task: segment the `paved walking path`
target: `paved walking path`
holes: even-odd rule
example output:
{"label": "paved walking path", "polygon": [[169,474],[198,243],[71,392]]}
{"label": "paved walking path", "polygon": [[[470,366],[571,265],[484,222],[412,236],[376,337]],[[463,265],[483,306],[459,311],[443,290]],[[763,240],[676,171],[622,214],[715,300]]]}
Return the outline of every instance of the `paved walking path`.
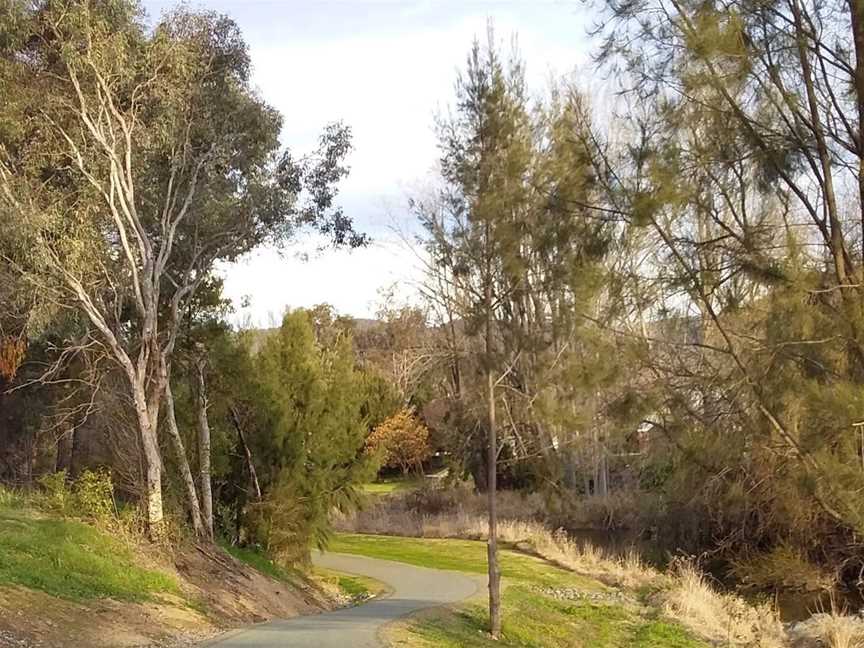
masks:
{"label": "paved walking path", "polygon": [[378,635],[382,627],[389,622],[418,610],[458,601],[472,596],[479,586],[478,581],[457,572],[421,568],[402,563],[351,555],[326,553],[313,555],[314,564],[328,569],[371,577],[388,585],[393,593],[359,606],[316,615],[297,617],[289,620],[269,622],[231,633],[205,645],[221,648],[378,648],[384,646]]}

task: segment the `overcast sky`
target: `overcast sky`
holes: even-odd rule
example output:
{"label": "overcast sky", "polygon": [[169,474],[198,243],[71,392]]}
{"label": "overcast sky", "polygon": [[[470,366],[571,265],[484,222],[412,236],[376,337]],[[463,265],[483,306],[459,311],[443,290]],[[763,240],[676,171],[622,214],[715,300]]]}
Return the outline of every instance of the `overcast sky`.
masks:
{"label": "overcast sky", "polygon": [[[379,289],[399,281],[403,293],[409,294],[411,282],[420,275],[414,257],[390,231],[390,226],[411,227],[404,206],[409,192],[430,177],[438,155],[432,126],[435,114],[449,105],[457,72],[462,67],[474,36],[485,38],[487,20],[493,20],[497,37],[509,43],[514,33],[526,63],[529,85],[540,92],[551,77],[586,72],[589,53],[586,31],[590,25],[581,3],[575,0],[494,2],[253,0],[208,0],[191,4],[229,14],[239,25],[250,48],[255,83],[264,99],[281,111],[286,119],[281,142],[299,153],[313,149],[324,124],[341,119],[353,128],[354,150],[349,160],[351,172],[340,193],[340,203],[356,224],[376,241],[367,250],[315,252],[316,244],[306,238],[282,255],[266,249],[224,270],[227,294],[236,302],[237,320],[265,326],[289,307],[308,306],[327,301],[343,313],[365,318],[374,314]],[[144,0],[148,13],[154,18],[176,3],[168,0]]]}

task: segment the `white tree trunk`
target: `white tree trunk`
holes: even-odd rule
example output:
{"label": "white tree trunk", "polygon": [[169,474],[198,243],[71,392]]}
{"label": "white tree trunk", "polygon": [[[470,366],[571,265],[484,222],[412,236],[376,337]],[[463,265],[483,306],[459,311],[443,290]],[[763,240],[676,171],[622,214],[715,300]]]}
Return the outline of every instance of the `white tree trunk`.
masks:
{"label": "white tree trunk", "polygon": [[173,394],[169,383],[166,387],[165,399],[167,428],[177,459],[179,471],[186,490],[187,505],[194,531],[197,537],[202,537],[204,533],[201,510],[193,476],[186,453],[185,447],[176,422]]}
{"label": "white tree trunk", "polygon": [[206,393],[206,387],[204,375],[204,360],[202,356],[197,363],[198,395],[198,447],[200,474],[199,478],[204,529],[208,539],[213,539],[213,512],[211,478],[211,436],[207,412],[208,403]]}

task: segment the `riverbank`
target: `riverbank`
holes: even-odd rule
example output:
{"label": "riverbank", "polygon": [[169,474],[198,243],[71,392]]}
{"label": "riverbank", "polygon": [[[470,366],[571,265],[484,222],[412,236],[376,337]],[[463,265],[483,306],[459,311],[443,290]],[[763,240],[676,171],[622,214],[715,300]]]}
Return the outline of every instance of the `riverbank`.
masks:
{"label": "riverbank", "polygon": [[[505,549],[499,554],[503,581],[502,611],[503,625],[501,641],[493,641],[488,637],[485,607],[485,588],[481,587],[475,597],[461,604],[429,611],[388,628],[385,636],[390,645],[411,648],[463,648],[467,647],[560,648],[585,645],[595,648],[708,648],[709,643],[700,639],[679,623],[662,615],[649,601],[651,594],[649,590],[638,591],[612,587],[594,578],[571,571],[516,551]],[[477,541],[419,539],[364,535],[340,535],[333,541],[332,550],[426,567],[472,574],[482,581],[485,571],[485,544]]]}
{"label": "riverbank", "polygon": [[[676,560],[664,571],[648,565],[634,552],[611,554],[591,544],[576,540],[562,532],[554,532],[537,520],[503,519],[499,524],[499,539],[509,547],[523,554],[532,555],[574,574],[594,579],[608,587],[631,593],[640,603],[653,609],[664,618],[679,624],[699,639],[714,644],[745,646],[828,646],[846,648],[856,642],[864,642],[864,623],[859,616],[846,614],[841,609],[817,609],[803,622],[783,623],[774,601],[753,601],[719,588],[691,562]],[[384,496],[358,515],[337,520],[337,527],[344,532],[353,533],[409,536],[430,540],[441,539],[484,540],[486,532],[486,518],[457,506],[420,513],[411,509],[411,495],[396,497]],[[427,495],[422,498],[446,500],[446,494]],[[514,501],[513,510],[527,510]],[[485,563],[481,559],[480,567],[485,570]]]}

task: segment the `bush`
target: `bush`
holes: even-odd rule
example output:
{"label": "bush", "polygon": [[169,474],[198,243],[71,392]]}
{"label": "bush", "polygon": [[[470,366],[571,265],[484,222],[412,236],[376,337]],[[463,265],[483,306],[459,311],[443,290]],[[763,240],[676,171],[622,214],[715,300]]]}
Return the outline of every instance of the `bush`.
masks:
{"label": "bush", "polygon": [[104,521],[118,518],[114,500],[114,491],[110,473],[104,469],[99,469],[95,471],[86,470],[76,479],[73,485],[73,496],[76,514],[81,517],[93,519],[99,521]]}
{"label": "bush", "polygon": [[42,489],[41,497],[35,502],[40,508],[63,515],[103,522],[117,519],[117,512],[114,500],[114,491],[110,473],[104,469],[98,469],[94,471],[84,470],[79,477],[70,483],[67,479],[67,471],[60,471],[42,476],[37,480]]}
{"label": "bush", "polygon": [[67,474],[65,470],[43,475],[37,481],[42,489],[42,496],[39,502],[40,507],[51,511],[60,513],[65,515],[69,512],[71,500],[71,492],[67,482]]}

